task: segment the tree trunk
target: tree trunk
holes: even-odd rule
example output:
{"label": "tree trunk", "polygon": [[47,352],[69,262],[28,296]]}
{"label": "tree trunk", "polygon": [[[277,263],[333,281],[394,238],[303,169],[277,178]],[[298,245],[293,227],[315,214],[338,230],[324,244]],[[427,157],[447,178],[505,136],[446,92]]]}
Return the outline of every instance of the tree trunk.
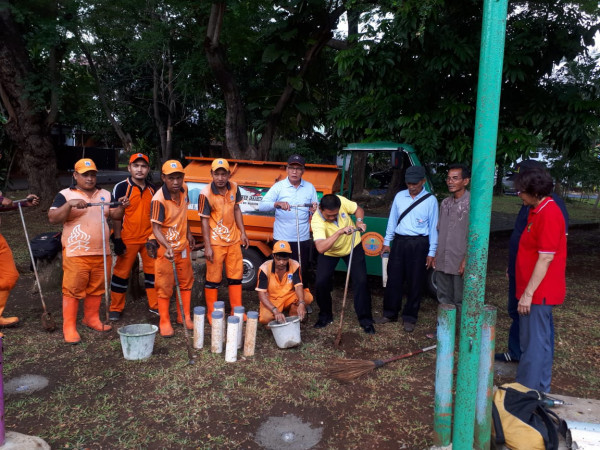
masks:
{"label": "tree trunk", "polygon": [[[275,135],[285,109],[292,104],[295,96],[295,88],[289,83],[287,83],[274,109],[270,112],[258,146],[258,152],[257,157],[261,160],[267,160]],[[332,32],[329,30],[324,30],[317,35],[314,43],[306,52],[301,64],[298,73],[294,76],[303,79],[308,69],[316,57],[332,37]]]}
{"label": "tree trunk", "polygon": [[365,188],[365,179],[366,165],[368,153],[369,152],[361,151],[354,152],[353,165],[353,181],[352,190],[353,197],[361,197]]}
{"label": "tree trunk", "polygon": [[502,195],[504,190],[503,183],[504,173],[505,173],[504,169],[504,165],[498,163],[497,170],[496,183],[494,187],[494,194],[497,195]]}
{"label": "tree trunk", "polygon": [[109,104],[108,97],[105,87],[100,79],[94,59],[86,46],[78,35],[78,40],[80,44],[80,47],[88,62],[91,73],[97,85],[98,97],[105,113],[108,119],[120,140],[126,153],[129,154],[132,152],[132,139],[129,133],[126,133],[116,119],[114,114]]}
{"label": "tree trunk", "polygon": [[401,169],[394,169],[392,175],[384,200],[386,205],[390,205],[393,201],[396,194],[401,190],[404,185],[403,175],[406,169],[407,168]]}
{"label": "tree trunk", "polygon": [[234,77],[231,71],[226,65],[224,51],[220,43],[220,36],[226,5],[223,1],[222,3],[213,3],[211,10],[204,47],[208,62],[223,93],[226,106],[225,133],[225,139],[227,148],[231,157],[235,159],[254,159],[256,155],[254,149],[249,147],[248,140],[245,108]]}
{"label": "tree trunk", "polygon": [[159,95],[160,85],[162,81],[156,63],[153,68],[153,107],[154,121],[158,132],[161,148],[161,160],[163,163],[170,158],[167,152],[167,131],[161,116],[160,109],[160,100]]}
{"label": "tree trunk", "polygon": [[17,152],[22,155],[20,165],[27,174],[30,192],[41,196],[41,207],[48,208],[58,190],[56,160],[54,149],[49,132],[45,125],[47,113],[36,110],[34,105],[29,101],[26,90],[25,81],[33,71],[26,47],[22,38],[22,33],[14,21],[6,1],[0,1],[0,99],[9,115],[8,122],[4,125],[7,135],[15,144]]}

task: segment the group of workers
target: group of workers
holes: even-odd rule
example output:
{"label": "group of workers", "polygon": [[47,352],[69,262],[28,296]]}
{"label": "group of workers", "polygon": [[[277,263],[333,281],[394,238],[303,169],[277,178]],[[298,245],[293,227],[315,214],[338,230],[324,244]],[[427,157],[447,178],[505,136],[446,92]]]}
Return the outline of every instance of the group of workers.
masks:
{"label": "group of workers", "polygon": [[[259,204],[259,211],[275,211],[273,258],[260,265],[256,290],[260,301],[259,322],[266,325],[273,321],[284,322],[286,315],[298,315],[303,322],[312,309],[313,293],[320,310],[314,328],[323,328],[333,322],[332,297],[333,275],[340,258],[350,268],[356,316],[365,334],[375,334],[374,323],[384,324],[402,319],[406,333],[416,329],[423,285],[429,267],[436,271],[438,301],[455,305],[460,318],[466,257],[470,202],[470,169],[463,164],[451,164],[445,181],[450,195],[438,206],[437,198],[425,190],[426,176],[423,166],[411,166],[405,172],[406,189],[397,193],[391,208],[381,253],[389,253],[388,276],[381,316],[374,319],[361,234],[366,231],[365,212],[357,203],[339,195],[326,194],[319,201],[314,186],[304,178],[305,158],[293,154],[286,163],[287,177],[273,185]],[[182,163],[173,159],[162,164],[160,190],[147,180],[150,168],[148,155],[137,153],[129,157],[129,177],[115,186],[112,194],[96,185],[97,167],[91,159],[80,159],[75,165],[72,185],[57,194],[48,213],[50,223],[63,225],[63,333],[65,342],[75,344],[81,341],[76,325],[79,302],[83,299],[83,325],[103,333],[112,327],[100,320],[99,313],[107,266],[111,267],[108,218],[112,220],[112,239],[116,259],[111,278],[110,321],[119,321],[125,306],[125,297],[134,261],[141,255],[149,312],[159,315],[160,336],[174,336],[169,309],[176,279],[180,289],[183,311],[177,306],[176,322],[192,330],[191,295],[193,280],[191,253],[196,244],[187,220],[189,200]],[[513,321],[509,335],[509,351],[495,355],[500,361],[520,361],[517,380],[532,388],[549,391],[553,351],[552,306],[563,303],[567,216],[563,201],[552,193],[552,180],[544,167],[524,160],[515,181],[523,202],[510,243],[508,311]],[[225,271],[231,310],[242,305],[243,249],[249,245],[240,208],[242,197],[238,186],[232,179],[228,161],[219,157],[211,163],[212,182],[203,188],[198,199],[198,214],[201,220],[206,264],[205,297],[209,322]],[[19,319],[1,317],[9,294],[18,276],[7,242],[0,234],[0,258],[4,269],[0,281],[0,326],[14,325]],[[313,269],[317,269],[312,292],[307,288]],[[317,251],[316,268],[310,268],[313,249]],[[30,194],[28,205],[37,205],[40,199]],[[3,207],[11,207],[11,201],[0,196]],[[403,294],[407,298],[401,312]]]}

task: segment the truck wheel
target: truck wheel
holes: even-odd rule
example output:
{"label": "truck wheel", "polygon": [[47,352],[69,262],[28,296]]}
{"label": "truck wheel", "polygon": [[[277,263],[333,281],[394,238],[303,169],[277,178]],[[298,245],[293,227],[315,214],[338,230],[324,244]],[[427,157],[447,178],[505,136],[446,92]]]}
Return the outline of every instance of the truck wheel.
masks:
{"label": "truck wheel", "polygon": [[243,270],[242,287],[246,290],[251,290],[255,289],[257,282],[258,271],[261,264],[264,262],[265,258],[255,249],[250,248],[248,249],[242,249],[243,259]]}
{"label": "truck wheel", "polygon": [[432,269],[427,270],[426,279],[426,286],[427,292],[433,299],[437,301],[437,292],[436,275],[436,271]]}

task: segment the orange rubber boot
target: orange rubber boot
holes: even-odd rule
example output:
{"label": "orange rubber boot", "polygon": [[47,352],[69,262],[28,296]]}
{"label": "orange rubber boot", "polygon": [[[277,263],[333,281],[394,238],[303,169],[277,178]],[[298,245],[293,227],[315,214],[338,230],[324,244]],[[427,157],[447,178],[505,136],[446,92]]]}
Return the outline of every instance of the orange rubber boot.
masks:
{"label": "orange rubber boot", "polygon": [[149,308],[154,310],[158,309],[158,303],[156,289],[154,288],[146,288],[146,292],[148,301]]}
{"label": "orange rubber boot", "polygon": [[212,313],[214,310],[214,304],[218,298],[218,289],[213,289],[205,288],[204,292],[207,310],[207,317],[210,324],[212,324]]}
{"label": "orange rubber boot", "polygon": [[193,330],[193,322],[191,318],[191,290],[182,290],[181,295],[183,306],[183,311],[184,313],[186,326],[188,330]]}
{"label": "orange rubber boot", "polygon": [[126,293],[119,293],[112,291],[111,292],[111,298],[110,311],[114,311],[121,312],[124,310],[126,297]]}
{"label": "orange rubber boot", "polygon": [[107,332],[111,330],[112,326],[103,324],[99,317],[99,312],[101,300],[101,296],[96,296],[88,295],[84,300],[84,316],[82,322],[82,324],[88,327],[97,331],[103,332]]}
{"label": "orange rubber boot", "polygon": [[10,292],[10,290],[2,290],[0,293],[0,327],[9,327],[17,325],[19,321],[18,317],[2,317],[2,314],[5,308]]}
{"label": "orange rubber boot", "polygon": [[79,300],[71,297],[63,296],[63,332],[65,343],[78,344],[81,340],[76,328],[77,312],[78,312]]}
{"label": "orange rubber boot", "polygon": [[160,318],[159,324],[160,332],[161,336],[168,338],[172,337],[174,335],[174,331],[170,321],[169,309],[170,303],[170,299],[158,298],[158,307]]}
{"label": "orange rubber boot", "polygon": [[[228,287],[229,299],[231,311],[231,315],[235,314],[234,313],[234,308],[237,306],[242,306],[242,284],[236,285],[229,285]],[[244,321],[248,320],[246,314],[244,314]]]}

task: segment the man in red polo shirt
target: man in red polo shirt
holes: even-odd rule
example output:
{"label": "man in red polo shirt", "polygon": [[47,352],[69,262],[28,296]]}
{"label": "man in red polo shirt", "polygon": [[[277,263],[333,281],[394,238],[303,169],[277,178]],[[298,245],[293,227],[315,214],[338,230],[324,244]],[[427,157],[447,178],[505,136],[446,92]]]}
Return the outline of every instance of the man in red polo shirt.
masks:
{"label": "man in red polo shirt", "polygon": [[544,169],[519,173],[514,181],[519,195],[525,205],[531,206],[525,229],[520,239],[516,262],[516,296],[519,300],[517,310],[519,314],[521,355],[517,372],[516,381],[530,388],[544,392],[550,392],[551,379],[554,351],[554,338],[553,307],[563,303],[566,292],[565,274],[567,250],[565,231],[565,223],[562,212],[550,196],[553,186],[552,178]]}
{"label": "man in red polo shirt", "polygon": [[130,204],[125,210],[123,219],[113,221],[113,228],[114,250],[117,257],[111,281],[111,302],[109,316],[111,321],[119,320],[125,306],[126,295],[132,267],[140,254],[142,259],[146,292],[150,312],[158,315],[158,303],[154,285],[155,281],[154,259],[149,257],[145,245],[152,231],[150,219],[150,209],[152,198],[156,191],[155,186],[146,180],[150,171],[148,155],[137,153],[131,156],[129,161],[128,170],[131,176],[115,185],[113,192],[113,198],[128,197]]}

